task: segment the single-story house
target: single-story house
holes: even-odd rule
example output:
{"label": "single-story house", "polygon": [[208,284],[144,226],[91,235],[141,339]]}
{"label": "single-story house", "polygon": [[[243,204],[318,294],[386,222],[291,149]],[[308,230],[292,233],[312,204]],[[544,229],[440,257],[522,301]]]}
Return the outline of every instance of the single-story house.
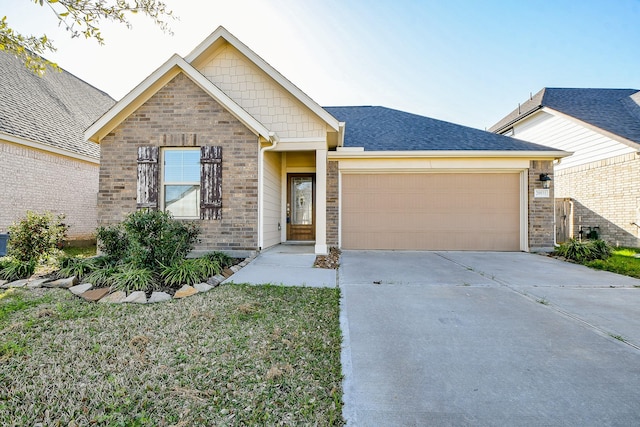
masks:
{"label": "single-story house", "polygon": [[574,153],[555,164],[554,169],[557,226],[557,241],[563,241],[572,237],[598,236],[614,244],[635,247],[640,246],[640,186],[637,179],[640,175],[640,92],[636,89],[550,88],[544,88],[493,126],[491,131]]}
{"label": "single-story house", "polygon": [[63,70],[59,72],[50,69],[41,77],[26,68],[23,61],[4,51],[0,52],[0,233],[6,233],[9,226],[25,215],[27,209],[39,212],[48,210],[58,214],[65,214],[69,240],[93,240],[97,221],[97,200],[100,147],[84,138],[84,130],[112,106],[115,102],[110,96]]}
{"label": "single-story house", "polygon": [[545,188],[545,175],[553,173],[553,161],[569,154],[563,151],[425,117],[381,107],[322,107],[221,26],[184,58],[175,54],[85,131],[87,139],[101,144],[101,157],[98,208],[99,223],[106,225],[120,221],[129,213],[140,208],[165,209],[178,218],[199,223],[202,241],[197,250],[254,251],[285,242],[313,242],[316,254],[325,254],[331,245],[347,249],[464,250],[522,251],[549,249],[553,246],[553,187]]}

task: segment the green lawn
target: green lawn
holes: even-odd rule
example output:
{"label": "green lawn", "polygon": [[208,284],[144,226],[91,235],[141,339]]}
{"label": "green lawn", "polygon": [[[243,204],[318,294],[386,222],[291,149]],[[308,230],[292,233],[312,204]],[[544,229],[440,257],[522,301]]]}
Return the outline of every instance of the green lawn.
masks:
{"label": "green lawn", "polygon": [[619,249],[615,249],[611,257],[606,260],[598,260],[587,262],[585,265],[595,269],[604,270],[633,277],[640,278],[640,258],[634,258],[635,253],[640,253],[640,249],[636,248],[621,248]]}
{"label": "green lawn", "polygon": [[63,248],[63,252],[64,252],[66,256],[71,257],[79,256],[86,257],[96,256],[96,244],[91,246],[81,247],[76,247],[72,246]]}
{"label": "green lawn", "polygon": [[113,426],[270,425],[343,425],[340,355],[341,336],[339,326],[339,290],[264,286],[225,285],[190,298],[152,305],[114,305],[85,302],[64,290],[30,290],[14,289],[0,293],[0,425],[90,425]]}

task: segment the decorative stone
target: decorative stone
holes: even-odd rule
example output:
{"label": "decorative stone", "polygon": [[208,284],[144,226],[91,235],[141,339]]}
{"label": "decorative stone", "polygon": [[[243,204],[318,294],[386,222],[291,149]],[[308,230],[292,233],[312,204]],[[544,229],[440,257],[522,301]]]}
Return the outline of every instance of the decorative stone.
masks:
{"label": "decorative stone", "polygon": [[231,272],[232,270],[235,274],[236,273],[242,268],[240,266],[236,265],[232,266],[230,268]]}
{"label": "decorative stone", "polygon": [[14,281],[5,284],[4,286],[3,284],[3,288],[21,288],[26,286],[28,282],[28,279],[22,279]]}
{"label": "decorative stone", "polygon": [[104,297],[110,292],[110,288],[98,288],[90,290],[89,290],[80,295],[85,300],[90,302],[94,302],[100,300]]}
{"label": "decorative stone", "polygon": [[220,274],[219,274],[212,277],[207,280],[207,283],[212,286],[216,286],[226,279],[225,278],[225,277]]}
{"label": "decorative stone", "polygon": [[93,287],[93,285],[89,283],[84,283],[86,284],[82,284],[75,286],[70,287],[69,290],[71,292],[75,295],[79,296]]}
{"label": "decorative stone", "polygon": [[72,277],[60,279],[53,281],[44,283],[42,287],[57,288],[69,288],[77,284],[78,280],[76,276],[72,276]]}
{"label": "decorative stone", "polygon": [[99,300],[100,303],[109,303],[118,304],[123,303],[127,296],[125,292],[121,291],[117,291],[105,296],[105,297]]}
{"label": "decorative stone", "polygon": [[151,304],[152,303],[157,303],[171,300],[172,299],[171,295],[168,294],[164,292],[153,292],[149,299],[147,303]]}
{"label": "decorative stone", "polygon": [[199,284],[195,284],[194,287],[198,292],[206,292],[212,289],[214,287],[212,286],[211,286],[206,283],[197,283]]}
{"label": "decorative stone", "polygon": [[51,279],[45,278],[42,278],[38,279],[31,280],[26,284],[27,288],[32,289],[38,288],[42,287],[44,283],[48,282]]}
{"label": "decorative stone", "polygon": [[237,265],[240,266],[241,268],[245,266],[249,263],[249,262],[250,261],[245,260],[241,262]]}
{"label": "decorative stone", "polygon": [[199,292],[198,291],[197,289],[193,287],[188,285],[185,285],[182,287],[175,293],[174,298],[178,299],[190,296],[195,294]]}
{"label": "decorative stone", "polygon": [[9,283],[7,282],[9,281],[0,279],[0,288],[2,288],[5,284]]}
{"label": "decorative stone", "polygon": [[147,302],[146,296],[145,292],[141,291],[137,291],[130,294],[130,295],[125,298],[123,302],[128,303],[133,303],[146,304]]}
{"label": "decorative stone", "polygon": [[225,278],[225,279],[230,277],[230,276],[234,274],[234,271],[229,268],[225,268],[222,272],[222,274]]}

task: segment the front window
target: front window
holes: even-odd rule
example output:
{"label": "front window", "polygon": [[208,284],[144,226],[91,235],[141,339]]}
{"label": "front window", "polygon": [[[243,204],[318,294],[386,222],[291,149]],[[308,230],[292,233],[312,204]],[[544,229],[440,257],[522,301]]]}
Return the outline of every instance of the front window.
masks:
{"label": "front window", "polygon": [[177,218],[200,218],[200,152],[199,148],[189,149],[182,148],[178,149],[168,148],[163,150],[162,191],[163,209]]}

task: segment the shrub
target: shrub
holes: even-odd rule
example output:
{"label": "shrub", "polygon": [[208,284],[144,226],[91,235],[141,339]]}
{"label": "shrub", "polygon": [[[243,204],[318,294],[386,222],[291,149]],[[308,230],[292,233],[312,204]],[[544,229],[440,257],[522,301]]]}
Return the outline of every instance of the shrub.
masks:
{"label": "shrub", "polygon": [[576,239],[572,239],[560,245],[556,250],[556,254],[577,262],[582,263],[594,260],[608,259],[612,252],[612,248],[608,243],[600,239],[596,240],[580,241]]}
{"label": "shrub", "polygon": [[0,278],[5,280],[12,281],[27,278],[34,274],[37,264],[38,263],[34,260],[23,261],[12,257],[5,257],[0,262]]}
{"label": "shrub", "polygon": [[157,270],[164,265],[170,265],[176,261],[184,258],[193,248],[198,238],[199,230],[195,225],[183,223],[173,219],[169,213],[151,210],[140,210],[129,215],[121,225],[103,228],[98,231],[98,236],[101,241],[100,247],[108,256],[132,263],[139,267]]}
{"label": "shrub", "polygon": [[115,281],[114,277],[119,271],[118,266],[113,266],[105,265],[93,271],[85,277],[85,281],[90,283],[95,286],[99,286],[110,287],[115,285]]}
{"label": "shrub", "polygon": [[158,284],[153,271],[147,268],[142,268],[132,264],[126,264],[119,268],[110,278],[112,282],[112,289],[124,291],[128,293],[136,291],[143,291],[148,292],[156,289]]}
{"label": "shrub", "polygon": [[26,262],[33,260],[38,262],[47,258],[62,246],[68,227],[63,223],[64,215],[59,215],[55,216],[50,212],[38,213],[31,211],[27,211],[26,216],[9,227],[9,235],[8,249],[9,255],[21,261]]}
{"label": "shrub", "polygon": [[64,257],[59,262],[59,268],[57,276],[62,277],[67,277],[76,276],[79,280],[94,270],[98,268],[98,264],[96,263],[95,258],[71,257]]}
{"label": "shrub", "polygon": [[165,284],[172,287],[176,287],[184,284],[191,285],[198,283],[202,280],[202,266],[194,259],[183,260],[177,261],[170,265],[163,268],[161,274]]}
{"label": "shrub", "polygon": [[234,264],[234,259],[230,256],[223,252],[217,251],[209,252],[202,257],[215,262],[222,268],[229,267]]}
{"label": "shrub", "polygon": [[98,246],[100,251],[104,253],[106,257],[116,260],[120,260],[126,257],[128,248],[130,243],[127,235],[119,224],[111,227],[98,227],[97,234]]}

